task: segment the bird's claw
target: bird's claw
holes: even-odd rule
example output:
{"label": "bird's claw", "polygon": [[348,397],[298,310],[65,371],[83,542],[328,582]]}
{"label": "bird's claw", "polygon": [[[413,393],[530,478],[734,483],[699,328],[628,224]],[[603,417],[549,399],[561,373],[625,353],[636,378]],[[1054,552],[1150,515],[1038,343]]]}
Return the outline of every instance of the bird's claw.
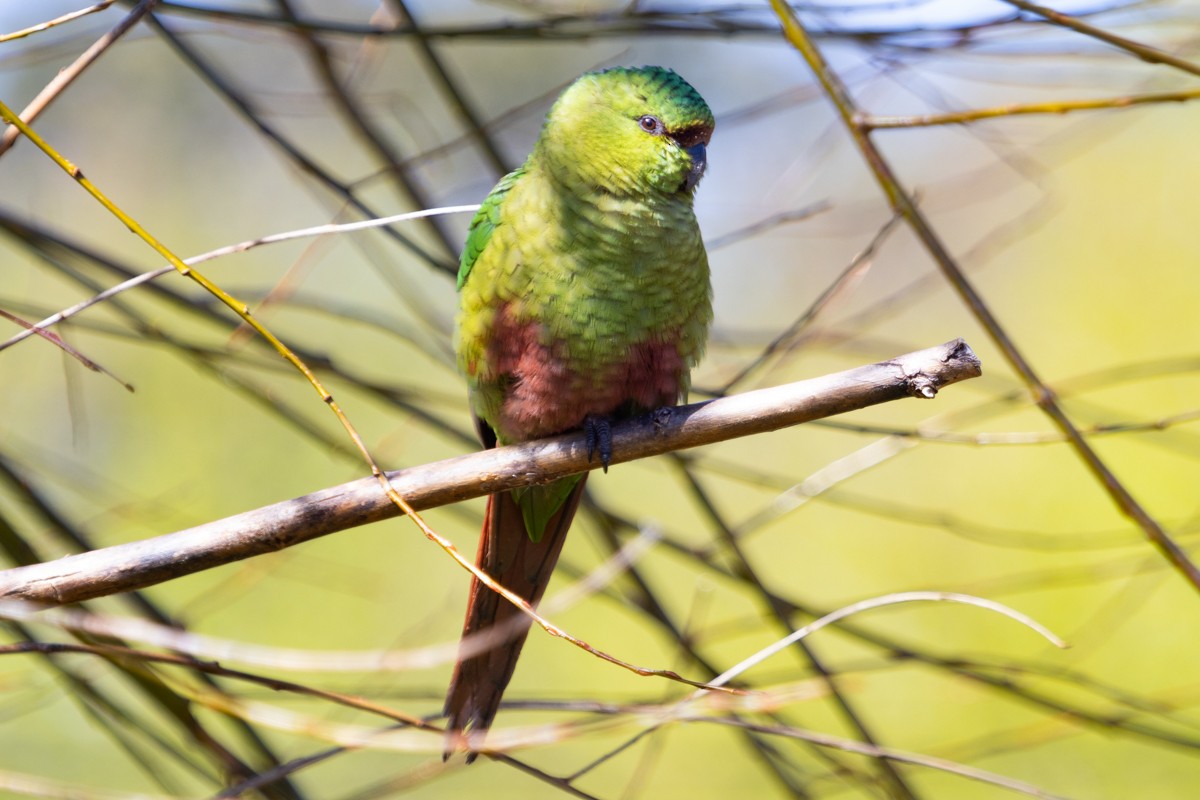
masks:
{"label": "bird's claw", "polygon": [[589,415],[585,420],[584,429],[589,461],[598,453],[604,472],[606,472],[611,462],[612,456],[611,422],[607,417]]}

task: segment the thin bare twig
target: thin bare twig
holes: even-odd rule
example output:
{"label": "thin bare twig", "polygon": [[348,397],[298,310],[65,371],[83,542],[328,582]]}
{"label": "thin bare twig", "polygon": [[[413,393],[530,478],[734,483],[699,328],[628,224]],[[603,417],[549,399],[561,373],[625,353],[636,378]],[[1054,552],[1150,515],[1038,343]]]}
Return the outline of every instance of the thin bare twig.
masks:
{"label": "thin bare twig", "polygon": [[117,0],[103,0],[94,5],[65,14],[53,19],[7,34],[0,34],[0,43],[4,43],[32,35],[106,9]]}
{"label": "thin bare twig", "polygon": [[739,385],[777,353],[787,350],[810,324],[852,285],[856,283],[870,267],[876,253],[902,218],[894,213],[891,218],[881,226],[868,244],[854,256],[843,270],[796,320],[773,339],[759,354],[725,382],[715,393],[723,395]]}
{"label": "thin bare twig", "polygon": [[1200,592],[1200,569],[1159,523],[1133,496],[1086,440],[1060,405],[1052,388],[1040,378],[959,266],[925,217],[913,202],[862,124],[863,115],[835,72],[831,69],[791,7],[781,0],[771,0],[771,4],[783,24],[785,35],[803,57],[824,88],[894,210],[905,218],[945,277],[980,323],[1033,396],[1035,402],[1063,434],[1072,448],[1122,512],[1140,527],[1148,539],[1191,585]]}
{"label": "thin bare twig", "polygon": [[[337,180],[313,158],[308,156],[299,145],[266,120],[255,108],[248,98],[239,92],[186,41],[163,23],[158,15],[150,15],[148,22],[189,66],[193,68],[219,95],[226,99],[243,118],[273,144],[302,172],[311,176],[333,194],[368,218],[376,218],[382,216],[342,183]],[[457,268],[450,260],[433,254],[411,238],[390,227],[384,230],[392,239],[433,267],[449,274],[454,274]]]}
{"label": "thin bare twig", "polygon": [[1166,65],[1200,77],[1200,66],[1184,59],[1177,57],[1158,49],[1109,32],[1084,22],[1077,18],[1025,0],[1001,0],[1005,3],[1043,18],[1049,22],[1106,43],[1118,49],[1125,51],[1148,63]]}
{"label": "thin bare twig", "polygon": [[861,126],[866,132],[885,129],[904,129],[959,124],[989,119],[1006,118],[1017,116],[1050,114],[1059,115],[1085,110],[1124,109],[1146,104],[1179,103],[1200,99],[1200,89],[1182,91],[1129,95],[1090,100],[1054,101],[1035,103],[1017,103],[1001,106],[966,110],[939,114],[891,116],[866,114],[861,117]]}
{"label": "thin bare twig", "polygon": [[[95,42],[69,66],[61,70],[21,112],[20,117],[25,123],[30,123],[43,111],[73,82],[111,46],[153,9],[158,0],[142,0],[110,31]],[[21,133],[15,126],[8,126],[0,137],[0,156],[10,149]]]}
{"label": "thin bare twig", "polygon": [[847,605],[804,626],[740,662],[709,682],[709,685],[724,685],[752,667],[756,666],[796,642],[827,626],[852,615],[880,607],[915,602],[948,602],[965,604],[987,609],[1008,617],[1026,626],[1061,649],[1068,645],[1055,634],[1032,618],[1008,607],[990,600],[960,593],[933,591],[913,591],[892,594],[874,598]]}
{"label": "thin bare twig", "polygon": [[[792,627],[787,606],[779,602],[742,548],[732,528],[720,513],[686,464],[680,463],[680,468],[698,504],[704,511],[718,532],[720,540],[732,555],[732,571],[754,587],[767,612],[773,616],[780,630],[791,633]],[[835,670],[828,667],[823,659],[809,643],[798,638],[791,643],[820,680],[832,699],[836,709],[856,734],[869,745],[876,746],[878,742],[873,726],[869,725],[857,706],[843,690]],[[888,787],[889,794],[900,799],[914,800],[916,795],[908,783],[890,763],[879,759],[874,766],[877,771],[876,778]],[[817,757],[834,762],[832,766],[835,772],[850,772],[853,768],[849,765],[836,761],[833,755],[815,747]],[[860,780],[866,780],[869,776],[864,774]]]}
{"label": "thin bare twig", "polygon": [[499,177],[512,169],[500,152],[495,141],[487,134],[486,126],[451,75],[446,65],[431,42],[423,34],[421,27],[404,0],[387,0],[386,4],[392,6],[397,14],[414,35],[418,51],[454,110],[468,130],[468,134],[479,146],[485,158]]}
{"label": "thin bare twig", "polygon": [[[428,197],[426,191],[403,166],[404,157],[365,112],[358,99],[338,73],[328,47],[313,32],[295,24],[297,19],[290,0],[274,0],[282,15],[289,23],[289,31],[303,41],[311,57],[311,62],[328,90],[328,95],[365,149],[377,157],[405,198],[418,208],[428,208],[435,205]],[[448,255],[456,252],[456,245],[450,241],[445,231],[429,219],[427,227]]]}
{"label": "thin bare twig", "polygon": [[[444,214],[471,213],[478,209],[478,203],[430,209],[393,215],[381,218],[344,223],[331,223],[263,236],[218,248],[183,260],[184,265],[193,266],[218,258],[248,251],[260,246],[303,238],[352,232],[389,226],[395,223]],[[130,278],[94,296],[58,312],[30,326],[24,331],[0,342],[1,351],[32,335],[72,317],[93,306],[131,289],[175,272],[176,267],[168,265]]]}
{"label": "thin bare twig", "polygon": [[209,675],[227,678],[258,685],[273,691],[293,693],[318,698],[345,707],[377,715],[392,721],[415,727],[444,732],[420,718],[352,695],[315,688],[307,685],[228,668],[213,660],[200,660],[189,656],[172,653],[162,653],[118,645],[102,643],[92,644],[26,641],[0,646],[0,656],[34,653],[47,655],[64,653],[89,654],[108,659],[115,658],[179,666]]}
{"label": "thin bare twig", "polygon": [[[1087,703],[1070,701],[1056,696],[1038,683],[1021,683],[1006,672],[955,657],[940,656],[907,644],[893,634],[883,633],[858,626],[852,621],[841,621],[838,630],[865,644],[881,649],[887,659],[896,662],[914,660],[976,683],[1042,711],[1051,713],[1103,732],[1113,732],[1145,739],[1155,744],[1169,744],[1190,753],[1200,748],[1200,739],[1178,733],[1174,725],[1153,726],[1136,720],[1126,711],[1114,713],[1097,711]],[[662,544],[693,559],[697,567],[710,571],[724,579],[732,579],[744,585],[748,590],[770,594],[772,602],[786,609],[790,616],[800,615],[816,619],[831,613],[831,609],[812,606],[753,583],[749,578],[732,567],[722,565],[719,560],[705,557],[673,537],[663,534]],[[635,528],[630,522],[612,517],[625,527]]]}
{"label": "thin bare twig", "polygon": [[1036,786],[987,771],[943,759],[865,743],[828,734],[808,731],[786,726],[769,726],[720,717],[696,716],[681,718],[681,722],[704,722],[754,730],[758,732],[793,738],[844,751],[873,757],[891,762],[906,763],[935,769],[959,775],[963,777],[1001,787],[1043,800],[1068,800],[1062,796],[1048,792]]}
{"label": "thin bare twig", "polygon": [[[481,652],[507,640],[512,630],[485,631],[463,639],[466,649],[456,640],[405,650],[387,650],[347,651],[286,648],[220,638],[192,632],[162,620],[99,614],[72,608],[51,608],[22,601],[0,600],[0,619],[25,623],[35,623],[111,642],[131,641],[164,649],[189,662],[218,664],[231,662],[288,671],[311,672],[397,672],[424,669],[453,662],[464,653]],[[655,540],[653,535],[644,535],[630,541],[620,553],[590,572],[572,586],[548,598],[540,607],[543,612],[558,613],[580,601],[583,597],[599,591]]]}
{"label": "thin bare twig", "polygon": [[47,331],[42,328],[0,308],[0,317],[13,322],[23,328],[28,335],[36,334],[60,349],[88,369],[111,378],[130,392],[134,392],[134,386],[119,378],[109,370],[86,356],[64,341],[58,334]]}

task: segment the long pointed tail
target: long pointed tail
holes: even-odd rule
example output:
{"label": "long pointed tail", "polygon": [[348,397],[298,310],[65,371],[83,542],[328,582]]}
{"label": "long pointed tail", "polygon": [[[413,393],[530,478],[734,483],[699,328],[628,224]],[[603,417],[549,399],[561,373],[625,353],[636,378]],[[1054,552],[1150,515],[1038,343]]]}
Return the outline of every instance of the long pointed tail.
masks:
{"label": "long pointed tail", "polygon": [[[453,753],[459,735],[468,729],[480,735],[490,727],[531,625],[529,618],[506,600],[473,578],[459,655],[446,698],[444,712],[448,718],[446,759]],[[542,598],[580,500],[586,480],[586,474],[574,488],[560,509],[551,517],[539,542],[530,539],[519,507],[508,492],[489,497],[477,561],[479,566],[502,585],[536,606]],[[467,757],[468,764],[478,755],[472,751]]]}

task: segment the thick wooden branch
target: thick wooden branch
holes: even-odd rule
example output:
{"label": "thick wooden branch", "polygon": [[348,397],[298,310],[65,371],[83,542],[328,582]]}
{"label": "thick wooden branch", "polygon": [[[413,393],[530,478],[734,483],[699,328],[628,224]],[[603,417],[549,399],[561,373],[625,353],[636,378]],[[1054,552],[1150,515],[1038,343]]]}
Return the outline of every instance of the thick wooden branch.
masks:
{"label": "thick wooden branch", "polygon": [[[260,554],[274,552],[337,531],[397,516],[400,512],[385,495],[378,481],[368,477],[178,532],[0,572],[0,597],[50,604],[64,604],[136,589]],[[773,430],[905,397],[933,398],[940,387],[981,375],[980,361],[961,339],[885,361],[814,379],[680,407],[612,426],[613,464]],[[593,469],[582,433],[489,450],[389,473],[393,487],[417,511]]]}

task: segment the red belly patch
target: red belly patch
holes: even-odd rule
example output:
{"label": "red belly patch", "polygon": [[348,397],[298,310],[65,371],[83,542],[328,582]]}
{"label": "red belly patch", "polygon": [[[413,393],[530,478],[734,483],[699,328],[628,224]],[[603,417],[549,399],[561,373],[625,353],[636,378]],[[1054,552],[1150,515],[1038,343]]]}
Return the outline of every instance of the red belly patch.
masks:
{"label": "red belly patch", "polygon": [[[614,357],[602,344],[587,353],[570,354],[566,343],[543,344],[541,327],[537,322],[516,320],[507,308],[498,312],[487,350],[487,363],[494,366],[490,378],[505,385],[498,419],[492,422],[503,440],[516,441],[537,438],[580,427],[588,415],[609,416],[620,410],[647,411],[678,403],[687,367],[677,348],[674,331],[619,349]],[[600,362],[588,369],[577,362]]]}

